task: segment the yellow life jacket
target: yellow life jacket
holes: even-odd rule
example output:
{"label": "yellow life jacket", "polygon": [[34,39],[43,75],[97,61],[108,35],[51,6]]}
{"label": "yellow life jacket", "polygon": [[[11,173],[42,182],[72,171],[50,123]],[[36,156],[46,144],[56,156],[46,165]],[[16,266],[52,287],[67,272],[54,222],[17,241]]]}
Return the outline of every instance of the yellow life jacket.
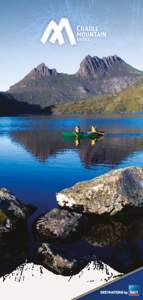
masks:
{"label": "yellow life jacket", "polygon": [[97,130],[95,126],[91,126],[91,132],[95,133],[96,131],[97,133]]}

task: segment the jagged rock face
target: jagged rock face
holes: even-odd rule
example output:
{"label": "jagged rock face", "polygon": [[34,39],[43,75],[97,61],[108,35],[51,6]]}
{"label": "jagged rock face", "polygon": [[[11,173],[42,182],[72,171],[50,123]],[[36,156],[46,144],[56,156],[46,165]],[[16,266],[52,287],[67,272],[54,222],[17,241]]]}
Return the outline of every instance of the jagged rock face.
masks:
{"label": "jagged rock face", "polygon": [[109,69],[116,68],[120,64],[124,65],[125,64],[123,60],[119,57],[115,55],[113,56],[105,57],[102,59],[96,56],[92,57],[89,55],[87,56],[86,56],[84,60],[81,62],[79,72],[78,70],[78,75],[80,75],[82,77],[88,77],[97,78],[101,73],[102,75],[107,74],[105,73],[111,70]]}
{"label": "jagged rock face", "polygon": [[119,64],[120,63],[124,63],[124,61],[118,56],[116,55],[112,55],[114,56],[110,56],[104,57],[102,59],[103,61],[107,67],[107,68],[112,67],[115,63]]}
{"label": "jagged rock face", "polygon": [[56,76],[58,74],[56,70],[57,69],[50,69],[43,63],[41,63],[41,64],[37,66],[37,67],[33,69],[29,75],[29,77],[32,77],[32,79],[40,79],[52,76]]}
{"label": "jagged rock face", "polygon": [[81,214],[73,212],[69,212],[69,211],[63,209],[63,210],[56,208],[47,213],[42,217],[38,219],[35,225],[36,232],[40,235],[40,237],[47,239],[49,238],[54,239],[69,239],[78,233],[80,229],[84,219]]}
{"label": "jagged rock face", "polygon": [[143,207],[143,168],[137,167],[127,167],[129,168],[115,170],[103,175],[89,181],[83,182],[78,183],[72,187],[64,190],[57,194],[57,200],[58,204],[62,207],[68,207],[73,210],[82,212],[87,213],[92,213],[97,215],[101,215],[105,214],[110,215],[114,215],[122,212],[126,212],[134,213],[138,207],[139,208]]}

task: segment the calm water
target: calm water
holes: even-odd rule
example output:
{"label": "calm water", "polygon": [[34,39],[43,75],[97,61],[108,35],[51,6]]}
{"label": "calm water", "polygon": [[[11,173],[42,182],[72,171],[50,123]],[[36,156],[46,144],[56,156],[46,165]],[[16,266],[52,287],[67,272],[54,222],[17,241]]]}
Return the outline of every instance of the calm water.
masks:
{"label": "calm water", "polygon": [[[33,204],[38,208],[29,221],[29,228],[36,217],[56,206],[56,202],[55,193],[66,187],[69,187],[78,181],[89,179],[105,173],[113,169],[132,165],[143,166],[143,114],[122,115],[102,116],[59,118],[39,117],[6,117],[0,118],[0,165],[1,169],[0,176],[0,186],[5,187],[12,191],[22,202]],[[88,130],[91,124],[95,124],[100,129],[105,131],[105,138],[94,143],[88,140],[81,140],[79,145],[75,145],[74,141],[65,141],[62,136],[62,131],[71,131],[77,123],[84,131]]]}

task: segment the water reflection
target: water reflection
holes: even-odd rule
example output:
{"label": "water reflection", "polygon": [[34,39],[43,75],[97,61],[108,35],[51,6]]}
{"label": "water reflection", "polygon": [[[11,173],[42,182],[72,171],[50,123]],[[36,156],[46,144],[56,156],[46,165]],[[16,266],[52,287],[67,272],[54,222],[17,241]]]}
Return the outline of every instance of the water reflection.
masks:
{"label": "water reflection", "polygon": [[[98,262],[101,261],[109,265],[114,269],[122,273],[127,273],[143,265],[143,225],[142,216],[141,214],[136,217],[132,217],[120,219],[106,219],[94,217],[94,218],[89,225],[89,221],[86,229],[84,228],[77,238],[77,242],[69,242],[63,241],[60,243],[59,241],[55,242],[51,242],[51,240],[46,239],[42,247],[43,247],[39,258],[41,263],[45,266],[53,271],[53,272],[65,275],[72,275],[78,273],[85,266],[90,262],[94,260]],[[64,261],[64,269],[62,264],[61,266],[61,261]],[[49,260],[49,256],[53,257]]]}
{"label": "water reflection", "polygon": [[52,132],[46,130],[42,131],[41,130],[37,131],[31,131],[15,132],[10,135],[11,139],[15,142],[21,145],[41,162],[47,161],[49,157],[57,154],[63,152],[70,150],[78,150],[79,156],[81,160],[85,166],[94,166],[97,164],[113,165],[118,164],[123,160],[130,154],[138,151],[143,150],[143,137],[139,138],[136,133],[136,137],[118,137],[112,135],[110,138],[106,133],[104,138],[97,139],[82,139],[64,140],[60,131],[56,131]]}

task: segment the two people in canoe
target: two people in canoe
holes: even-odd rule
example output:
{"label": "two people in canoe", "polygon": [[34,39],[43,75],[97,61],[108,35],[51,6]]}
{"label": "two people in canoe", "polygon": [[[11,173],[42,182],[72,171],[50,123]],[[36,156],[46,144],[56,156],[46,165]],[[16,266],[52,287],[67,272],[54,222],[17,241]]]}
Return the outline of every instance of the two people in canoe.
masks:
{"label": "two people in canoe", "polygon": [[[90,133],[94,133],[98,132],[96,126],[94,125],[92,125],[90,129]],[[75,126],[74,131],[75,133],[79,134],[81,131],[80,126]]]}
{"label": "two people in canoe", "polygon": [[[74,131],[76,135],[75,141],[75,145],[76,147],[79,146],[80,142],[79,137],[78,139],[78,134],[82,133],[81,132],[81,130],[80,126],[75,126]],[[90,128],[89,134],[90,133],[97,133],[98,131],[95,125],[92,125]],[[91,139],[91,146],[94,146],[96,143],[96,139]]]}

